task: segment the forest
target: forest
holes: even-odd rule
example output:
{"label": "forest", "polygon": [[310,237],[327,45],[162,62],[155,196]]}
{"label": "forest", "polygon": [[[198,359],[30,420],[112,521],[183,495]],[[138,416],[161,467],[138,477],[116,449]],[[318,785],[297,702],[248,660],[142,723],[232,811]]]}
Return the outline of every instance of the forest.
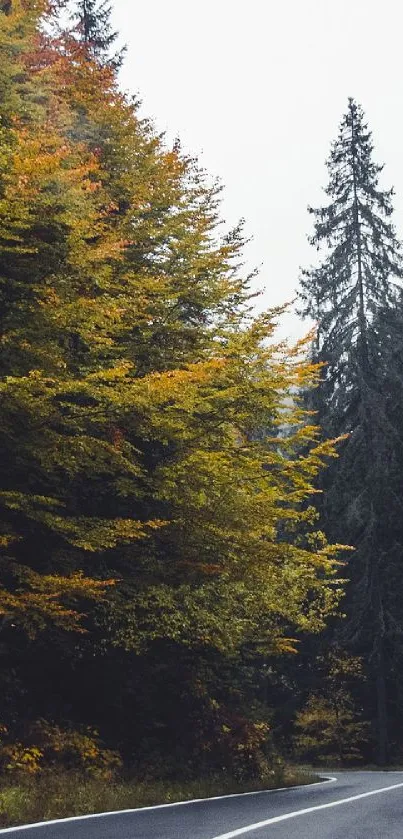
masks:
{"label": "forest", "polygon": [[117,52],[109,4],[98,0],[0,0],[0,657],[0,813],[6,825],[1,789],[63,774],[108,784],[125,777],[148,783],[230,778],[245,789],[284,778],[287,765],[397,765],[403,760],[403,342],[402,249],[392,222],[393,190],[384,190],[362,106],[350,98],[329,155],[325,205],[310,209],[313,264],[299,276],[298,311],[314,328],[297,344],[276,338],[282,307],[257,315],[251,276],[245,269],[243,224],[227,231],[221,223],[221,185],[176,143],[169,144],[118,85],[124,51]]}

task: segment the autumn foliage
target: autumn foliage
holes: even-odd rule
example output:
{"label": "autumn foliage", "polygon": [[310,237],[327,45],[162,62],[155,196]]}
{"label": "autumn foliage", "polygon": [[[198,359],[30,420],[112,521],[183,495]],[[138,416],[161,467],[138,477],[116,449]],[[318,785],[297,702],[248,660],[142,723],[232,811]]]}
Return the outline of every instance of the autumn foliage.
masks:
{"label": "autumn foliage", "polygon": [[257,772],[270,735],[267,713],[255,697],[249,703],[240,665],[246,650],[256,649],[276,657],[295,650],[298,633],[319,631],[339,600],[336,551],[315,528],[314,480],[326,459],[335,454],[331,444],[317,442],[317,432],[298,403],[298,392],[315,381],[319,371],[304,360],[303,348],[276,344],[274,333],[279,311],[252,317],[248,277],[242,273],[242,227],[220,235],[220,189],[176,143],[171,149],[118,88],[113,64],[90,52],[74,32],[56,32],[40,22],[55,11],[53,4],[15,2],[7,14],[0,11],[0,105],[1,489],[0,596],[3,711],[10,766],[42,767],[43,757],[94,749],[103,761],[96,736],[73,734],[94,726],[114,752],[133,765],[169,765],[174,742],[188,769],[202,759],[206,765],[236,766],[238,774]]}

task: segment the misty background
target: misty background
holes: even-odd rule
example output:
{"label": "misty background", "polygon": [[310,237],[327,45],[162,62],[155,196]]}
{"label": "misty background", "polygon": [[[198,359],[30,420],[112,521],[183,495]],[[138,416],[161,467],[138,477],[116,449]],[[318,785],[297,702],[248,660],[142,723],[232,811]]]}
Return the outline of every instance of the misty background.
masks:
{"label": "misty background", "polygon": [[[197,156],[212,176],[218,176],[224,185],[223,216],[230,227],[244,216],[247,234],[254,238],[245,251],[248,270],[261,266],[257,287],[266,289],[256,303],[259,308],[280,304],[294,297],[300,268],[315,263],[315,250],[306,242],[313,225],[306,208],[327,202],[322,189],[327,183],[326,160],[350,95],[363,106],[373,136],[375,162],[385,163],[381,184],[396,189],[394,222],[399,236],[403,236],[403,148],[401,40],[403,13],[399,0],[385,0],[381,5],[373,0],[339,0],[338,4],[320,0],[287,0],[280,3],[269,0],[193,0],[156,0],[149,4],[126,0],[113,0],[113,21],[128,49],[121,76],[122,88],[141,97],[143,115],[151,118],[170,141],[178,135],[185,150]],[[293,313],[284,320],[282,332],[294,338],[303,334],[309,328]]]}

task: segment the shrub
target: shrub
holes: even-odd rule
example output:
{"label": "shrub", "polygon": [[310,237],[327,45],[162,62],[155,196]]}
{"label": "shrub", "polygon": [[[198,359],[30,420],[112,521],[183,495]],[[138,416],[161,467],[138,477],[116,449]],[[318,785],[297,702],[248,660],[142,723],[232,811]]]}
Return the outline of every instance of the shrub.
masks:
{"label": "shrub", "polygon": [[0,769],[9,773],[32,775],[44,772],[49,769],[58,769],[71,770],[93,776],[98,776],[107,780],[113,776],[122,764],[119,753],[103,747],[97,730],[89,728],[77,730],[70,727],[62,728],[45,720],[38,720],[31,726],[24,741],[8,741],[7,732],[3,728],[3,741],[0,745]]}

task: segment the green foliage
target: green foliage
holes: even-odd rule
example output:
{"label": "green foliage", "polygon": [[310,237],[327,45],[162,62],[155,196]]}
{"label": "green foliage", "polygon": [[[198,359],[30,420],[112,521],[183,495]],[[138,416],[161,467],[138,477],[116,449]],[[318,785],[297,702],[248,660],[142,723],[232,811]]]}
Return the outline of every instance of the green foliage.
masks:
{"label": "green foliage", "polygon": [[105,62],[115,70],[121,66],[125,50],[120,51],[111,56],[110,51],[116,40],[118,34],[113,31],[110,22],[112,7],[106,0],[76,0],[74,13],[72,19],[77,21],[77,35],[88,51],[90,56],[101,62]]}
{"label": "green foliage", "polygon": [[[176,144],[171,149],[118,90],[112,64],[97,53],[110,47],[107,6],[84,5],[87,13],[95,16],[82,46],[70,32],[53,37],[41,25],[41,12],[54,13],[54,4],[15,4],[7,17],[0,44],[7,58],[3,93],[6,130],[1,136],[0,255],[2,326],[0,456],[2,460],[0,570],[1,649],[4,667],[4,722],[17,751],[13,762],[36,766],[54,760],[55,741],[65,762],[87,745],[72,733],[93,725],[131,764],[154,752],[167,761],[180,723],[187,734],[180,747],[185,766],[194,768],[204,746],[196,729],[211,732],[206,762],[240,775],[259,774],[269,747],[267,713],[255,704],[248,710],[242,680],[235,692],[230,683],[245,648],[254,644],[276,656],[291,650],[296,632],[318,632],[339,601],[338,552],[316,529],[311,499],[319,470],[334,453],[333,444],[320,441],[302,406],[288,397],[316,380],[319,371],[303,358],[304,348],[274,344],[275,322],[281,311],[251,316],[249,278],[242,274],[242,227],[220,236],[219,188]],[[26,745],[25,728],[39,719],[54,720],[46,735]],[[163,684],[170,689],[170,702],[164,702]],[[30,719],[23,721],[28,694]]]}
{"label": "green foliage", "polygon": [[6,730],[3,735],[5,739],[0,748],[0,764],[4,772],[19,776],[26,774],[37,774],[50,769],[57,771],[61,769],[75,771],[84,775],[96,776],[106,780],[111,779],[122,764],[118,753],[104,748],[100,742],[98,733],[90,729],[83,731],[68,729],[63,729],[44,720],[39,720],[31,725],[30,730],[26,734],[24,742],[8,742]]}
{"label": "green foliage", "polygon": [[362,753],[362,747],[367,738],[368,724],[361,721],[354,711],[352,698],[347,694],[339,705],[319,696],[310,697],[304,709],[297,714],[296,725],[300,732],[295,739],[298,754],[304,760],[315,763],[318,761],[324,763],[339,762],[343,765],[348,762],[360,760]]}
{"label": "green foliage", "polygon": [[362,760],[363,750],[369,738],[369,723],[365,721],[354,697],[354,689],[357,683],[362,681],[364,677],[362,662],[356,657],[352,657],[338,651],[329,653],[324,659],[317,661],[316,666],[321,672],[321,681],[320,692],[311,694],[303,708],[297,713],[295,723],[297,733],[294,739],[297,754],[304,760],[316,762],[339,762],[343,764]]}

